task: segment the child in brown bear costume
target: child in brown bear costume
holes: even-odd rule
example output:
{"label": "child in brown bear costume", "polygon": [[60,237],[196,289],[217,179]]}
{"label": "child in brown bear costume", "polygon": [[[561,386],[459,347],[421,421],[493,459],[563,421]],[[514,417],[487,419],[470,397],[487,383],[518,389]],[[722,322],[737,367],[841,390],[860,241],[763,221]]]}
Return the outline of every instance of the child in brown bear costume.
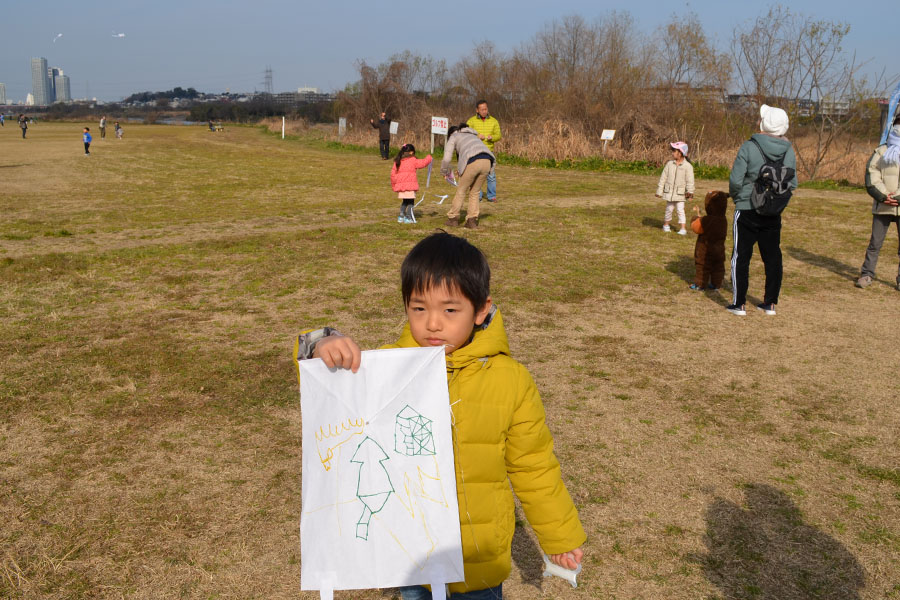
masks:
{"label": "child in brown bear costume", "polygon": [[708,289],[717,289],[721,287],[724,279],[725,248],[724,247],[727,234],[727,217],[725,216],[728,194],[721,191],[711,191],[706,194],[705,201],[706,216],[701,217],[697,205],[692,209],[695,213],[691,220],[691,228],[698,235],[695,247],[695,261],[696,269],[694,283],[689,287],[694,290],[700,290],[706,288],[708,282]]}

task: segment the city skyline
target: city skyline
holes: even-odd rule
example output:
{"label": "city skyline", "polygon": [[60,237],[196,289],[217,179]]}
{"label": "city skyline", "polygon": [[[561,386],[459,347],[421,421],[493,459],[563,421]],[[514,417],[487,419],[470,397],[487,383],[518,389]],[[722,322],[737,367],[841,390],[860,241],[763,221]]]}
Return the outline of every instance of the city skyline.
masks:
{"label": "city skyline", "polygon": [[[32,92],[25,99],[24,104],[29,105],[29,98],[33,104],[39,106],[47,106],[56,102],[67,102],[72,101],[70,80],[61,67],[50,67],[46,57],[31,57]],[[6,103],[5,97],[2,104]]]}

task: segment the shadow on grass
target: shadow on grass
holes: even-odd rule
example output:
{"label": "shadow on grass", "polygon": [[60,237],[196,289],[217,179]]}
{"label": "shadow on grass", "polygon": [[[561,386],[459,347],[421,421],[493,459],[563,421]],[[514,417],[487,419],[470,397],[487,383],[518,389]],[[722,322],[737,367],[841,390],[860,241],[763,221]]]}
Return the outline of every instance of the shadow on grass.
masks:
{"label": "shadow on grass", "polygon": [[745,488],[745,506],[740,506],[722,499],[716,499],[708,508],[705,515],[707,527],[705,543],[709,552],[699,560],[705,576],[726,598],[795,599],[809,598],[843,600],[858,600],[865,582],[863,569],[855,557],[839,542],[822,531],[803,522],[800,510],[784,492],[768,485],[752,484]]}
{"label": "shadow on grass", "polygon": [[[683,281],[688,284],[693,283],[696,266],[693,256],[681,256],[669,262],[666,266],[667,271],[676,275]],[[730,303],[731,299],[729,295],[727,300],[722,293],[731,294],[724,287],[716,290],[703,290],[702,292],[711,300],[721,306],[726,306]]]}
{"label": "shadow on grass", "polygon": [[10,164],[8,165],[0,165],[0,168],[15,168],[27,166],[31,166],[28,164]]}
{"label": "shadow on grass", "polygon": [[791,257],[811,265],[826,269],[838,275],[843,278],[854,282],[859,276],[859,269],[851,266],[832,258],[816,254],[803,249],[792,246],[786,249]]}
{"label": "shadow on grass", "polygon": [[666,266],[667,271],[676,275],[685,282],[689,284],[693,282],[695,273],[695,262],[693,256],[686,256],[682,255],[668,262]]}
{"label": "shadow on grass", "polygon": [[527,531],[525,527],[517,525],[524,517],[521,510],[517,508],[516,513],[517,524],[515,528],[512,543],[512,559],[520,573],[522,583],[536,588],[540,590],[542,585],[544,564],[542,557],[543,552],[536,542],[532,534]]}
{"label": "shadow on grass", "polygon": [[656,228],[661,229],[663,224],[662,220],[658,218],[648,217],[644,217],[642,220],[642,225],[648,227]]}

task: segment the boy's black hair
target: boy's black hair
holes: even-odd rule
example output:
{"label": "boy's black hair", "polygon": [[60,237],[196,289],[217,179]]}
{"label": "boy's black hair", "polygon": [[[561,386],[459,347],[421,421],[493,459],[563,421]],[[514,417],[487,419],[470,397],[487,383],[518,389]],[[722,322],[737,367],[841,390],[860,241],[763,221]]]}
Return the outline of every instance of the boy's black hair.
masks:
{"label": "boy's black hair", "polygon": [[481,105],[483,104],[487,104],[487,100],[485,99],[479,99],[476,103],[476,108]]}
{"label": "boy's black hair", "polygon": [[438,231],[417,243],[406,256],[401,267],[401,284],[404,306],[408,306],[412,295],[444,284],[449,288],[457,288],[473,305],[476,311],[484,306],[490,294],[490,269],[486,258],[480,250],[463,238],[452,235],[444,231]]}

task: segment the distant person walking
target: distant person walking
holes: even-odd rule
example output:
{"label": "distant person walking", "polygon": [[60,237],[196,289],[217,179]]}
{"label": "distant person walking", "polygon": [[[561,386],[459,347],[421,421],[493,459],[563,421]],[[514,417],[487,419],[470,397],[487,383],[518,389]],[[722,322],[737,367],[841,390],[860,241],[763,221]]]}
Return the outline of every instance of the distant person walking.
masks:
{"label": "distant person walking", "polygon": [[382,159],[387,160],[389,159],[390,137],[390,120],[386,118],[386,113],[382,112],[379,120],[377,123],[374,119],[370,119],[370,123],[372,127],[379,130],[379,147]]}
{"label": "distant person walking", "polygon": [[475,130],[463,123],[458,126],[453,126],[448,129],[448,135],[441,167],[441,173],[447,176],[452,174],[451,162],[454,152],[458,154],[457,169],[459,176],[456,193],[447,216],[446,226],[458,226],[458,219],[464,199],[468,194],[468,206],[465,227],[471,229],[478,229],[480,190],[493,166],[495,159],[493,154],[481,140]]}
{"label": "distant person walking", "polygon": [[[479,138],[493,154],[494,144],[501,140],[501,132],[499,121],[489,114],[487,101],[482,99],[476,103],[476,115],[472,116],[467,122],[467,126],[477,132]],[[487,201],[496,203],[496,157],[490,172],[487,177]],[[479,187],[479,201],[481,198],[481,191]]]}
{"label": "distant person walking", "polygon": [[105,139],[106,128],[107,120],[105,115],[102,115],[100,121],[99,125],[100,135],[101,139]]}
{"label": "distant person walking", "polygon": [[28,127],[27,122],[25,115],[20,113],[18,120],[18,124],[22,131],[22,138],[26,140],[26,135]]}
{"label": "distant person walking", "polygon": [[[872,230],[870,240],[861,270],[861,274],[855,285],[860,288],[868,287],[873,281],[880,250],[891,223],[895,224],[900,237],[900,116],[898,116],[888,134],[886,143],[878,146],[869,159],[865,178],[867,192],[873,199],[872,211],[873,215]],[[900,270],[899,268],[895,286],[900,290]]]}
{"label": "distant person walking", "polygon": [[84,127],[83,132],[83,142],[84,144],[85,156],[90,156],[90,150],[89,152],[90,145],[92,141],[92,137],[90,133],[90,129],[88,127]]}
{"label": "distant person walking", "polygon": [[[729,192],[735,206],[733,221],[733,250],[731,262],[731,275],[733,290],[733,301],[725,308],[731,313],[740,316],[746,315],[745,306],[749,280],[749,267],[754,245],[758,244],[760,253],[765,269],[765,300],[756,307],[768,315],[775,315],[775,307],[778,302],[783,275],[783,267],[780,240],[782,222],[780,214],[770,215],[759,214],[751,205],[751,194],[761,169],[767,160],[782,160],[784,167],[796,170],[796,157],[790,142],[785,136],[789,126],[789,118],[784,110],[763,104],[760,109],[760,133],[756,133],[740,147],[730,173]],[[797,188],[796,172],[788,187],[792,190]]]}
{"label": "distant person walking", "polygon": [[0,114],[0,127],[5,127],[4,123],[5,119],[5,115],[1,113]]}

